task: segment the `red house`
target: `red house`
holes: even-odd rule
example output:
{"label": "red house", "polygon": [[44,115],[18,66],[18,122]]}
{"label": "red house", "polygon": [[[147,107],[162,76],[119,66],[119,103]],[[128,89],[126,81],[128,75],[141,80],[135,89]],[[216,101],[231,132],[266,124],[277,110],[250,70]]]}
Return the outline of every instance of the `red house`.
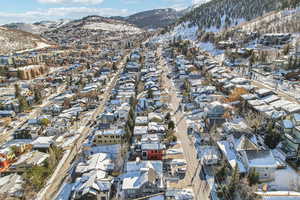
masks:
{"label": "red house", "polygon": [[165,148],[165,146],[160,143],[145,143],[141,145],[142,155],[142,159],[145,160],[162,160],[163,154],[163,152]]}

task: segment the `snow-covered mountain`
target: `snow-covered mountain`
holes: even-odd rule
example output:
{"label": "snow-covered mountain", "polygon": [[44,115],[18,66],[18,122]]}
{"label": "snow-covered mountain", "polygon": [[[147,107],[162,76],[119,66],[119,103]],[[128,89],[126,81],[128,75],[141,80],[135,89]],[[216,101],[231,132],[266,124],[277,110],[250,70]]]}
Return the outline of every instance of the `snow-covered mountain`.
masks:
{"label": "snow-covered mountain", "polygon": [[133,24],[139,27],[140,28],[147,29],[151,29],[162,28],[167,26],[175,22],[179,17],[183,16],[183,12],[175,10],[175,9],[168,8],[166,9],[157,9],[141,12],[131,15],[127,17],[112,17],[115,19],[123,20],[131,24]]}
{"label": "snow-covered mountain", "polygon": [[62,19],[61,20],[55,21],[43,21],[30,24],[28,23],[12,23],[4,25],[3,26],[11,29],[20,30],[28,32],[39,35],[40,34],[47,31],[53,30],[60,27],[65,24],[71,21]]}
{"label": "snow-covered mountain", "polygon": [[171,27],[162,35],[161,35],[155,39],[165,39],[171,39],[175,37],[179,37],[189,39],[198,38],[204,33],[209,32],[213,32],[215,33],[230,28],[257,18],[262,16],[271,11],[281,10],[299,5],[300,1],[295,1],[294,0],[292,4],[289,0],[213,0],[209,1],[194,1],[194,3],[200,3],[201,5],[191,10],[182,17]]}
{"label": "snow-covered mountain", "polygon": [[195,8],[201,5],[209,2],[210,1],[212,0],[193,0],[192,3],[192,7]]}
{"label": "snow-covered mountain", "polygon": [[0,49],[0,53],[1,55],[5,55],[19,51],[42,48],[49,46],[50,46],[47,41],[39,36],[26,32],[18,30],[14,30],[3,27],[0,27],[0,44],[1,48]]}
{"label": "snow-covered mountain", "polygon": [[62,25],[55,29],[50,30],[42,34],[43,37],[60,44],[80,44],[95,43],[101,41],[121,40],[143,32],[143,30],[135,26],[123,21],[107,18],[99,16],[89,16],[78,20],[74,20]]}

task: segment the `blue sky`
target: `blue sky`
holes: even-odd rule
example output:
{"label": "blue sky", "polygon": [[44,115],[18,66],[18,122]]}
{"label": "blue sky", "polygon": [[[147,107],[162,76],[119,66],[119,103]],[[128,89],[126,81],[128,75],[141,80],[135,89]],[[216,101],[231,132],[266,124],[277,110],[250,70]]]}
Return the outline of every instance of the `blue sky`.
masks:
{"label": "blue sky", "polygon": [[71,19],[80,18],[88,15],[115,16],[126,16],[141,11],[159,8],[169,8],[182,9],[192,5],[195,2],[200,0],[4,0],[0,9],[0,24],[4,24],[14,22],[34,22],[44,20]]}

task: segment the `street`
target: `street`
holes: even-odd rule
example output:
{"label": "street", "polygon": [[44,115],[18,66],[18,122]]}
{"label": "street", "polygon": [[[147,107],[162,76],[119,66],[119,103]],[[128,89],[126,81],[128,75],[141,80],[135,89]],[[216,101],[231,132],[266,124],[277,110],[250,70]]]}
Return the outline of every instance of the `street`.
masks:
{"label": "street", "polygon": [[68,175],[69,170],[74,160],[78,154],[81,150],[82,144],[84,142],[91,130],[91,128],[87,125],[89,121],[94,121],[99,114],[104,111],[106,101],[109,99],[111,92],[115,85],[118,77],[121,72],[126,57],[125,55],[123,61],[119,65],[119,69],[115,74],[113,78],[107,86],[105,90],[106,91],[101,98],[103,99],[97,109],[95,110],[90,119],[85,121],[86,123],[82,126],[85,127],[81,131],[80,135],[76,141],[72,145],[69,152],[68,150],[63,158],[62,158],[53,174],[45,186],[38,194],[36,200],[52,200],[55,195],[59,189],[64,180]]}
{"label": "street", "polygon": [[[175,120],[176,127],[177,131],[176,132],[177,140],[181,141],[181,143],[187,164],[187,168],[186,173],[184,180],[180,182],[182,187],[187,188],[192,188],[195,196],[195,200],[205,200],[209,199],[209,193],[206,189],[207,183],[201,180],[199,174],[200,176],[201,166],[199,161],[197,158],[197,153],[194,145],[191,139],[187,133],[187,123],[185,117],[185,113],[181,109],[177,110],[181,102],[177,95],[177,90],[174,84],[171,80],[167,78],[167,73],[169,73],[169,69],[168,69],[165,61],[162,59],[160,60],[160,65],[164,66],[166,70],[164,70],[163,79],[165,84],[165,88],[169,91],[170,99],[170,106],[173,111]],[[161,58],[162,58],[161,51],[161,47],[158,51]]]}

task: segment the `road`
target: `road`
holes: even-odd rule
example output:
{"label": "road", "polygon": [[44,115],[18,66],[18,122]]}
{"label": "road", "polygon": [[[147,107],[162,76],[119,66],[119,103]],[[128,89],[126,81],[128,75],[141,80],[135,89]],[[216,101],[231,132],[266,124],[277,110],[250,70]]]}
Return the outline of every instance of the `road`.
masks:
{"label": "road", "polygon": [[115,87],[118,78],[123,68],[124,63],[127,56],[124,56],[123,61],[119,63],[118,69],[113,78],[107,85],[105,92],[102,97],[103,99],[99,106],[94,112],[90,120],[86,120],[85,127],[81,130],[80,137],[72,144],[70,148],[71,150],[66,152],[66,153],[59,163],[56,169],[49,180],[45,186],[38,194],[36,200],[52,200],[56,194],[68,173],[71,166],[74,160],[80,151],[83,143],[92,129],[86,124],[90,121],[94,121],[99,114],[104,111],[105,105],[111,94],[112,89]]}
{"label": "road", "polygon": [[209,194],[206,189],[207,183],[201,180],[199,175],[200,175],[201,166],[199,161],[197,158],[197,153],[194,145],[191,139],[187,133],[187,124],[185,116],[185,113],[180,110],[175,112],[180,104],[181,100],[178,98],[177,93],[178,92],[172,80],[168,79],[166,74],[170,72],[167,67],[166,63],[161,54],[162,49],[159,47],[158,54],[161,58],[160,62],[160,66],[166,66],[163,74],[163,81],[166,85],[164,86],[167,90],[171,96],[170,101],[170,105],[175,114],[174,115],[176,127],[177,130],[175,134],[176,134],[177,138],[181,143],[187,164],[187,169],[185,177],[181,184],[182,188],[192,188],[195,196],[195,200],[209,200]]}
{"label": "road", "polygon": [[57,89],[57,92],[51,95],[50,95],[45,99],[44,99],[42,104],[41,105],[37,105],[30,113],[25,116],[22,117],[13,128],[1,134],[0,145],[1,145],[10,140],[12,136],[12,135],[17,129],[21,128],[28,119],[32,119],[38,117],[41,112],[42,108],[51,104],[50,99],[59,94],[63,91],[65,86],[63,85]]}

